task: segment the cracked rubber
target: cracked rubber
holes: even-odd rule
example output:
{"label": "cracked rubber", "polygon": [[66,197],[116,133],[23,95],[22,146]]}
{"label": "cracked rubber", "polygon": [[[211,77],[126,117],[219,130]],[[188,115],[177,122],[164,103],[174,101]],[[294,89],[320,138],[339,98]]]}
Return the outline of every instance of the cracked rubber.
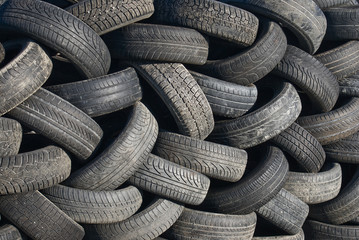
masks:
{"label": "cracked rubber", "polygon": [[20,123],[15,120],[8,118],[0,117],[0,157],[15,155],[18,153],[22,140],[22,128],[20,124]]}
{"label": "cracked rubber", "polygon": [[325,151],[326,155],[328,159],[336,162],[354,164],[359,164],[359,132],[357,132],[352,135],[337,142],[330,144],[326,145],[323,147]]}

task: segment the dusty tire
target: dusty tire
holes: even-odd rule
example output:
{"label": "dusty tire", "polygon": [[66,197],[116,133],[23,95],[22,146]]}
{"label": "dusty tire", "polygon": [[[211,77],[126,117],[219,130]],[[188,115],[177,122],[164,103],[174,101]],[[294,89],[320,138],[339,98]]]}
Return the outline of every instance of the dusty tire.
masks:
{"label": "dusty tire", "polygon": [[5,58],[5,50],[2,44],[0,42],[0,64]]}
{"label": "dusty tire", "polygon": [[359,238],[359,227],[357,226],[343,225],[333,225],[320,222],[311,220],[308,220],[305,225],[305,235],[306,239],[311,240],[355,240]]}
{"label": "dusty tire", "polygon": [[359,132],[354,133],[354,134],[335,143],[330,144],[326,145],[323,147],[326,153],[327,158],[330,160],[337,162],[353,164],[359,164]]}
{"label": "dusty tire", "polygon": [[303,230],[301,229],[297,234],[293,235],[288,235],[270,236],[255,236],[251,239],[254,240],[304,240],[305,238]]}
{"label": "dusty tire", "polygon": [[5,240],[23,240],[23,239],[18,229],[12,225],[8,224],[7,224],[0,226],[0,239]]}
{"label": "dusty tire", "polygon": [[16,155],[19,151],[22,140],[22,128],[20,124],[20,123],[15,120],[7,118],[0,117],[0,157],[2,157]]}
{"label": "dusty tire", "polygon": [[340,88],[340,95],[344,96],[355,97],[359,97],[359,76],[357,75],[352,75],[352,76],[339,80],[338,81]]}
{"label": "dusty tire", "polygon": [[312,0],[322,9],[323,9],[336,6],[348,3],[349,2],[351,1],[349,0]]}

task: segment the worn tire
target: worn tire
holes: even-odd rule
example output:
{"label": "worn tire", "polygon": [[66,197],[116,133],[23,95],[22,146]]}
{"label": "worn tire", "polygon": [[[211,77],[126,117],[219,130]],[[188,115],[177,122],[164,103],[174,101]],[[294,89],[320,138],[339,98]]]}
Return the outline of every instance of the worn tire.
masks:
{"label": "worn tire", "polygon": [[308,220],[305,225],[305,235],[306,239],[311,240],[355,240],[359,238],[359,227],[357,226],[345,225],[333,225],[320,222],[311,220]]}
{"label": "worn tire", "polygon": [[9,52],[18,51],[20,52],[8,63],[0,69],[0,116],[10,111],[24,101],[40,88],[43,85],[50,75],[52,70],[52,64],[51,60],[44,50],[36,43],[29,39],[19,39],[17,40],[8,41],[4,43],[5,50]]}
{"label": "worn tire", "polygon": [[294,46],[288,45],[286,53],[284,57],[272,72],[277,76],[281,77],[291,82],[305,92],[307,96],[311,99],[314,110],[326,112],[331,110],[334,106],[339,96],[339,85],[334,75],[318,60],[309,54]]}
{"label": "worn tire", "polygon": [[23,238],[20,233],[18,229],[12,225],[8,224],[7,224],[0,226],[0,239],[3,240],[23,240]]}
{"label": "worn tire", "polygon": [[214,120],[211,108],[203,92],[193,77],[183,65],[179,63],[158,63],[154,64],[146,63],[132,63],[136,69],[145,79],[157,93],[169,110],[174,118],[181,134],[196,138],[203,139],[209,135],[213,129],[214,125]]}
{"label": "worn tire", "polygon": [[[244,47],[250,46],[255,40],[257,33],[259,21],[255,15],[245,10],[213,0],[179,0],[175,1],[159,0],[155,0],[154,5],[156,10],[153,16],[155,20],[163,23],[167,23],[176,25],[180,25],[195,29],[209,35],[229,41]],[[238,34],[239,31],[242,34]]]}
{"label": "worn tire", "polygon": [[[46,2],[38,0],[9,0],[0,6],[0,27],[25,34],[59,52],[71,61],[86,77],[91,78],[106,74],[109,69],[111,60],[110,54],[103,40],[88,26],[83,22],[71,14],[56,6]],[[50,29],[48,26],[52,26]]]}
{"label": "worn tire", "polygon": [[349,2],[351,1],[349,0],[312,0],[322,9],[323,9],[336,6],[348,3]]}
{"label": "worn tire", "polygon": [[41,88],[25,101],[9,112],[8,114],[30,128],[59,144],[71,152],[81,160],[87,159],[93,152],[102,138],[103,132],[99,125],[87,115],[83,112],[65,100],[45,89]]}
{"label": "worn tire", "polygon": [[83,238],[85,233],[83,228],[68,216],[49,200],[38,191],[34,191],[28,193],[3,196],[0,197],[0,208],[1,214],[5,217],[32,239],[47,240],[66,240],[70,239],[75,240],[79,240]]}
{"label": "worn tire", "polygon": [[113,191],[94,191],[71,188],[61,185],[56,185],[52,187],[42,190],[43,194],[52,202],[73,219],[77,222],[89,224],[105,224],[122,221],[133,215],[140,207],[142,202],[142,196],[139,190],[132,186],[126,187],[126,188]]}
{"label": "worn tire", "polygon": [[137,75],[133,68],[127,68],[127,69],[103,76],[87,80],[64,84],[48,86],[46,89],[66,100],[77,107],[88,115],[94,117],[103,115],[123,109],[132,105],[142,99],[142,92]]}
{"label": "worn tire", "polygon": [[238,181],[243,176],[247,163],[247,153],[243,150],[222,145],[206,141],[199,140],[178,134],[169,132],[160,132],[156,141],[153,153],[170,161],[204,174],[212,178],[221,179],[219,180],[234,182]]}
{"label": "worn tire", "polygon": [[330,144],[326,145],[323,147],[326,153],[327,158],[330,160],[337,162],[353,164],[359,164],[359,132],[354,133],[354,134],[335,143]]}
{"label": "worn tire", "polygon": [[352,76],[339,80],[338,81],[340,88],[340,95],[344,96],[355,97],[359,97],[359,75],[352,75]]}
{"label": "worn tire", "polygon": [[145,60],[182,63],[202,65],[206,62],[208,55],[208,43],[205,37],[195,30],[188,28],[160,25],[136,23],[107,34],[104,39],[111,53],[113,58],[128,60]]}
{"label": "worn tire", "polygon": [[0,41],[0,64],[5,58],[5,50],[2,43]]}
{"label": "worn tire", "polygon": [[[212,141],[239,148],[247,148],[255,146],[268,140],[279,134],[291,125],[296,120],[300,113],[302,107],[299,96],[293,85],[289,83],[275,80],[269,87],[274,90],[274,96],[269,102],[259,108],[240,117],[234,119],[217,121],[215,125],[214,129],[208,139]],[[262,94],[260,90],[258,94]]]}
{"label": "worn tire", "polygon": [[92,28],[97,34],[102,35],[104,34],[133,23],[150,17],[154,11],[154,6],[152,0],[139,0],[135,1],[127,0],[100,0],[102,1],[94,0],[82,0],[70,6],[65,9],[66,10],[84,22]]}
{"label": "worn tire", "polygon": [[297,234],[293,235],[288,235],[270,236],[255,236],[251,239],[254,240],[304,240],[305,238],[303,230],[301,229]]}
{"label": "worn tire", "polygon": [[164,235],[166,238],[174,240],[190,240],[194,239],[201,240],[214,240],[218,239],[227,240],[247,240],[252,239],[256,225],[256,214],[252,212],[252,213],[245,215],[234,215],[206,212],[184,208],[182,214],[174,224]]}
{"label": "worn tire", "polygon": [[206,209],[217,212],[231,214],[248,214],[258,209],[272,199],[280,190],[285,182],[288,169],[288,163],[284,155],[280,149],[270,145],[263,154],[263,158],[256,168],[252,170],[249,174],[244,176],[240,181],[218,188],[211,188],[202,206]]}
{"label": "worn tire", "polygon": [[0,117],[0,157],[2,157],[16,155],[19,151],[22,140],[22,128],[20,124],[20,123],[15,120],[7,118]]}
{"label": "worn tire", "polygon": [[263,21],[260,30],[259,35],[253,45],[228,58],[217,60],[208,60],[205,65],[196,68],[196,70],[208,75],[231,82],[243,85],[248,85],[257,81],[262,78],[274,69],[274,68],[280,61],[283,57],[285,53],[287,45],[287,38],[279,25],[270,21]]}

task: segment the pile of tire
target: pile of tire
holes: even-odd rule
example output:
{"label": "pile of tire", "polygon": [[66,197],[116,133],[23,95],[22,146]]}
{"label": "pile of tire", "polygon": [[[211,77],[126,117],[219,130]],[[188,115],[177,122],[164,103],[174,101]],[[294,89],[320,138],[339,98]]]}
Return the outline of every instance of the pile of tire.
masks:
{"label": "pile of tire", "polygon": [[257,240],[342,239],[359,239],[359,89],[359,3],[354,0],[48,0],[0,0],[0,240],[22,239],[70,240],[85,239],[126,240],[253,239]]}

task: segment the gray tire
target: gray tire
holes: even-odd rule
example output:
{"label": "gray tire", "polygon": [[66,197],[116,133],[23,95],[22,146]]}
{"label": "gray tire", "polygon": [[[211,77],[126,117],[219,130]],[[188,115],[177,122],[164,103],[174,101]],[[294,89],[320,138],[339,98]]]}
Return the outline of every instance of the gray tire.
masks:
{"label": "gray tire", "polygon": [[306,239],[311,240],[355,240],[359,238],[359,227],[357,226],[345,225],[333,225],[311,220],[308,220],[305,225],[305,235]]}
{"label": "gray tire", "polygon": [[254,240],[304,240],[305,238],[303,230],[301,229],[297,234],[293,235],[287,235],[269,236],[255,236],[251,239]]}
{"label": "gray tire", "polygon": [[22,141],[22,128],[20,124],[20,123],[15,120],[7,118],[0,117],[0,157],[10,156],[15,155],[17,154],[20,148],[20,145]]}
{"label": "gray tire", "polygon": [[359,75],[352,75],[352,76],[339,80],[338,81],[340,88],[340,95],[344,96],[355,97],[359,97]]}

